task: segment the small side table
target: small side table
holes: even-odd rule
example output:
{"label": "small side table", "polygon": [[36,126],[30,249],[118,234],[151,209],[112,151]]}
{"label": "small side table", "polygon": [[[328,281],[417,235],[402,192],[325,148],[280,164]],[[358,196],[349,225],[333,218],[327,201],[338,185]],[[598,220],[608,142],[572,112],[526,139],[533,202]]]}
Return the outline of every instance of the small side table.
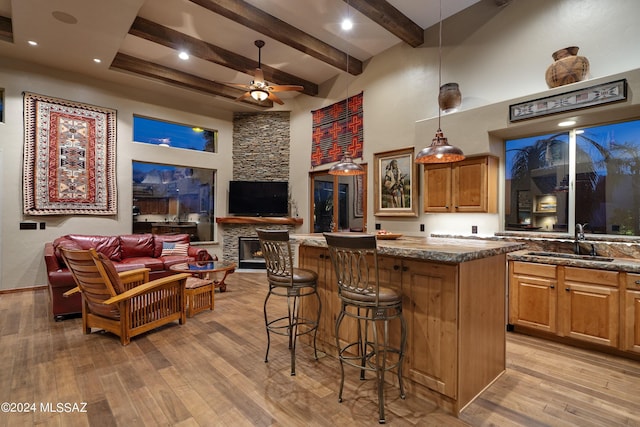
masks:
{"label": "small side table", "polygon": [[186,281],[185,290],[187,309],[187,317],[192,317],[196,314],[207,309],[214,310],[214,290],[213,281],[209,279],[203,279],[196,277],[189,277]]}
{"label": "small side table", "polygon": [[[235,271],[236,266],[235,263],[223,261],[194,261],[190,262],[177,264],[170,266],[170,270],[183,273],[190,273],[194,276],[187,279],[185,291],[187,302],[187,316],[191,317],[197,313],[207,309],[214,310],[214,292],[216,287],[220,288],[221,293],[227,290],[224,282],[227,276]],[[212,275],[219,272],[225,272],[221,280],[215,280]]]}

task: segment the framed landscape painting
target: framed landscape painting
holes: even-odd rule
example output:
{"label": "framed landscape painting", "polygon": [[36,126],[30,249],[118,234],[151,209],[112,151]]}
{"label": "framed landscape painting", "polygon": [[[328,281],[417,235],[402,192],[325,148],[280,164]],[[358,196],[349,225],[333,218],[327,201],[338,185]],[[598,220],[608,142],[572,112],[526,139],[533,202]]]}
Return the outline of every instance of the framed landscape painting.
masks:
{"label": "framed landscape painting", "polygon": [[414,160],[414,147],[401,149],[374,154],[374,216],[418,217],[418,168]]}

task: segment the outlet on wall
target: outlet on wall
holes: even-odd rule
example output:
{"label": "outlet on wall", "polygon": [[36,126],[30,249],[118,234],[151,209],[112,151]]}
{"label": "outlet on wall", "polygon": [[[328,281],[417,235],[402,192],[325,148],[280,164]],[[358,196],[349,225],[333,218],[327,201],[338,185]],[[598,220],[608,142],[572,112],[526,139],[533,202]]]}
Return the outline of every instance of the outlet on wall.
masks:
{"label": "outlet on wall", "polygon": [[473,225],[472,228],[472,234],[477,234],[478,232],[478,227],[475,225]]}
{"label": "outlet on wall", "polygon": [[424,224],[420,224],[420,231],[423,232],[425,231],[425,226]]}
{"label": "outlet on wall", "polygon": [[381,224],[379,223],[375,223],[375,229],[377,230],[381,230]]}

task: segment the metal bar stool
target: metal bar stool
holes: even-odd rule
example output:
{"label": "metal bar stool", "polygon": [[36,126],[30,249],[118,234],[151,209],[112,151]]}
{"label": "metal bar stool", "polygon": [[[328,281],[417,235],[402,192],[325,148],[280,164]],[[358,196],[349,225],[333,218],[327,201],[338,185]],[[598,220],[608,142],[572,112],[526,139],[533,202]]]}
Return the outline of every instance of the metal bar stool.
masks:
{"label": "metal bar stool", "polygon": [[[379,423],[385,423],[384,406],[384,376],[386,371],[397,368],[397,373],[401,399],[405,398],[402,374],[402,367],[405,353],[407,329],[405,320],[402,314],[402,296],[394,290],[379,285],[376,239],[373,235],[360,234],[324,233],[329,249],[330,256],[336,275],[339,296],[341,301],[341,309],[335,323],[335,334],[341,370],[341,381],[338,401],[342,403],[342,394],[344,386],[344,363],[361,369],[361,379],[365,380],[365,370],[376,372],[379,412]],[[341,345],[340,328],[345,316],[357,320],[357,340]],[[389,341],[389,322],[394,319],[400,319],[401,332],[399,347],[392,346]],[[382,331],[378,330],[377,322],[382,322],[384,326]]]}
{"label": "metal bar stool", "polygon": [[[321,301],[317,289],[318,274],[311,270],[294,267],[291,247],[288,230],[279,230],[257,229],[263,256],[265,260],[269,290],[264,302],[264,315],[267,334],[267,348],[264,362],[268,362],[268,358],[271,339],[270,333],[288,336],[291,359],[291,375],[295,376],[295,355],[297,336],[313,333],[314,358],[318,360],[316,345],[316,338],[321,312]],[[271,295],[287,297],[287,314],[283,316],[278,315],[270,318],[267,309]],[[300,299],[314,295],[317,299],[317,312],[314,319],[305,313],[300,314]]]}

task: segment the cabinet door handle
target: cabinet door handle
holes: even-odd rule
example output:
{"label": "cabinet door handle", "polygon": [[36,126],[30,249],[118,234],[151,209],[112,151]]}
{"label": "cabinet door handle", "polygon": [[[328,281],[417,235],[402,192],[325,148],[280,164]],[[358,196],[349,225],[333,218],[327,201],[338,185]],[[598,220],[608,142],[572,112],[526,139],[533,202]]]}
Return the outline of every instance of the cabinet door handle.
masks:
{"label": "cabinet door handle", "polygon": [[403,266],[402,271],[405,272],[409,270],[407,266]]}
{"label": "cabinet door handle", "polygon": [[635,283],[636,285],[640,285],[640,280],[636,280]]}
{"label": "cabinet door handle", "polygon": [[555,289],[555,285],[550,285],[550,289]]}
{"label": "cabinet door handle", "polygon": [[393,268],[393,269],[397,271],[400,267],[398,265],[394,265]]}
{"label": "cabinet door handle", "polygon": [[571,288],[570,290],[570,287],[566,287],[565,290],[565,291],[570,292]]}

